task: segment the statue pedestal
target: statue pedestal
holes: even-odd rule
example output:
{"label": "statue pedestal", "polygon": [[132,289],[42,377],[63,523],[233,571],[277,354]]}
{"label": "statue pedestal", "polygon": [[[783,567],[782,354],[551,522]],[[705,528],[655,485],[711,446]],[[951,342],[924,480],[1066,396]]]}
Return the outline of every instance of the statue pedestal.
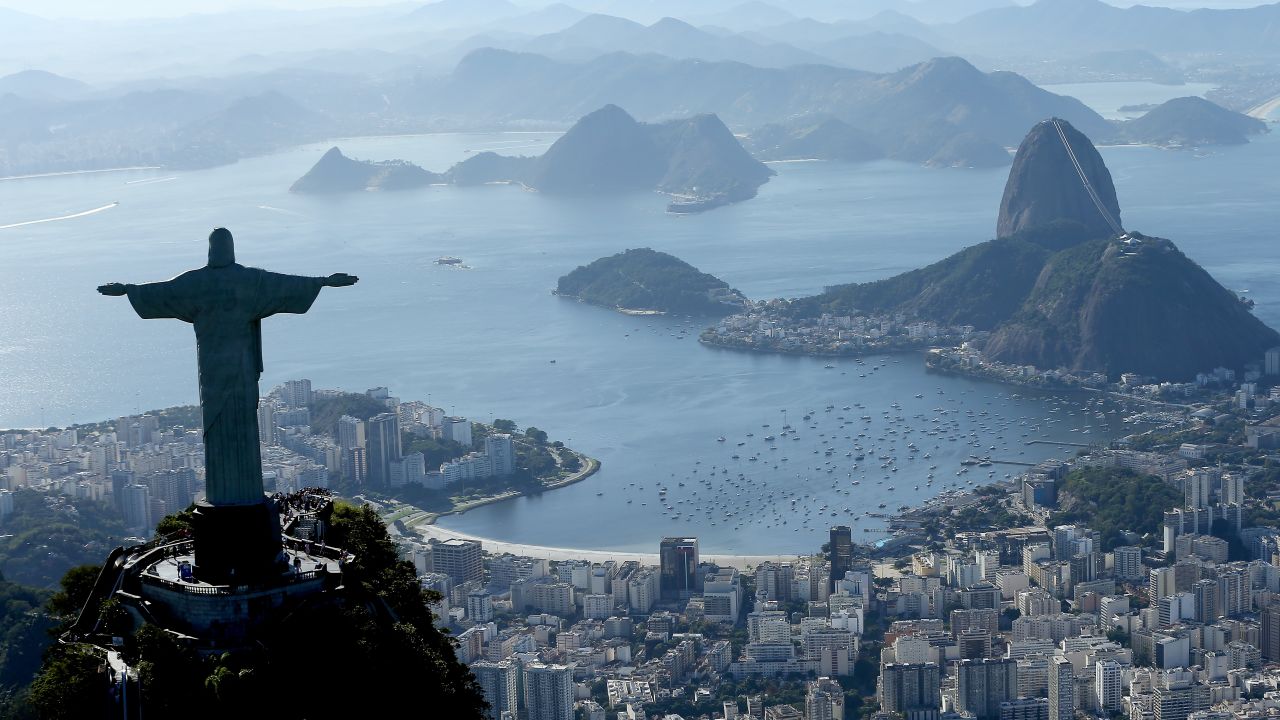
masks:
{"label": "statue pedestal", "polygon": [[193,524],[194,546],[194,574],[203,583],[237,586],[257,583],[280,574],[283,562],[281,558],[282,541],[278,515],[273,505],[265,500],[252,505],[214,506],[203,502],[198,504],[194,512]]}

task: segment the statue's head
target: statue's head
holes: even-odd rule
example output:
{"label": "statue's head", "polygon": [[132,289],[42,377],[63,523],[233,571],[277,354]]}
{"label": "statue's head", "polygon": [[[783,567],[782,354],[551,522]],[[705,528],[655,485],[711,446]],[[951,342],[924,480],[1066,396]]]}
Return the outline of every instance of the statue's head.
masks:
{"label": "statue's head", "polygon": [[234,247],[232,234],[226,228],[216,228],[209,236],[208,267],[216,268],[228,266],[235,263]]}

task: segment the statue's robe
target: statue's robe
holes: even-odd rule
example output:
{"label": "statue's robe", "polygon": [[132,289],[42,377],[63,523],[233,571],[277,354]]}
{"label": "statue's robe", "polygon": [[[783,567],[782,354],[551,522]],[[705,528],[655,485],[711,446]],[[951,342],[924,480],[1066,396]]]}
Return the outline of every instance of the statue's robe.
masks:
{"label": "statue's robe", "polygon": [[206,472],[206,501],[213,505],[244,505],[263,502],[263,488],[257,412],[259,393],[257,384],[263,369],[260,320],[276,313],[306,313],[323,287],[324,278],[293,276],[233,264],[221,267],[207,267],[189,271],[167,281],[130,286],[127,295],[136,313],[143,319],[171,318],[193,323],[197,338],[200,398],[202,406]]}

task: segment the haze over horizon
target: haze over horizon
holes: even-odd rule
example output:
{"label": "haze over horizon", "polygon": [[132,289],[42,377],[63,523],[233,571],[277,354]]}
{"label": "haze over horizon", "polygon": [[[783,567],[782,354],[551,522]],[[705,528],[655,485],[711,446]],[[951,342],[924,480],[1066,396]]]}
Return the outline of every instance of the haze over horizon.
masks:
{"label": "haze over horizon", "polygon": [[[308,0],[191,0],[181,3],[174,3],[163,0],[123,0],[113,3],[103,3],[92,0],[0,0],[0,9],[12,10],[50,19],[111,20],[182,17],[191,15],[280,10],[300,11],[347,8],[392,8],[398,6],[411,9],[434,3],[405,2],[401,0],[337,0],[319,3]],[[1221,9],[1253,7],[1270,3],[1233,0],[1149,0],[1140,3],[1122,0],[1105,0],[1118,8],[1139,4],[1180,9],[1210,8]],[[542,1],[526,0],[513,5],[535,9],[553,4],[550,0]],[[783,10],[788,9],[786,0],[769,3]],[[906,8],[916,3],[911,0],[899,0],[899,4]],[[582,4],[589,7],[598,4],[593,0]],[[1027,0],[1009,4],[1030,5]],[[697,8],[691,5],[690,12],[697,12]],[[575,8],[575,2],[563,3]]]}

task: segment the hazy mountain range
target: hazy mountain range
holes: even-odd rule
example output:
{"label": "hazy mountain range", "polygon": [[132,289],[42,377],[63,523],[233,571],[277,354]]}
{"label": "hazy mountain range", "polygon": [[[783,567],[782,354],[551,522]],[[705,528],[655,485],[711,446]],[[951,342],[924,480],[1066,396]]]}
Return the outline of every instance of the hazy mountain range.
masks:
{"label": "hazy mountain range", "polygon": [[[645,123],[714,112],[762,157],[891,158],[949,166],[1001,164],[1023,129],[1048,116],[1063,117],[1095,138],[1151,140],[1148,133],[1118,132],[1081,103],[1045,92],[1017,73],[979,70],[1018,66],[1042,80],[1151,78],[1176,81],[1195,72],[1188,64],[1274,56],[1280,3],[1240,11],[1118,8],[1093,0],[1041,0],[1027,7],[997,0],[845,3],[834,0],[703,2],[586,0],[532,7],[499,0],[444,0],[419,7],[339,8],[301,12],[261,11],[135,22],[53,22],[6,10],[0,23],[0,66],[17,57],[25,67],[45,57],[51,65],[0,77],[0,174],[148,164],[199,168],[297,143],[341,135],[511,128],[559,129],[603,105],[618,104]],[[1188,106],[1152,125],[1166,127],[1185,114],[1225,127],[1227,120]],[[1223,92],[1253,105],[1271,84],[1250,70],[1254,92]],[[78,57],[85,61],[85,76],[55,72]],[[1210,130],[1186,136],[1210,141],[1229,135]],[[1160,134],[1177,143],[1178,131]]]}

